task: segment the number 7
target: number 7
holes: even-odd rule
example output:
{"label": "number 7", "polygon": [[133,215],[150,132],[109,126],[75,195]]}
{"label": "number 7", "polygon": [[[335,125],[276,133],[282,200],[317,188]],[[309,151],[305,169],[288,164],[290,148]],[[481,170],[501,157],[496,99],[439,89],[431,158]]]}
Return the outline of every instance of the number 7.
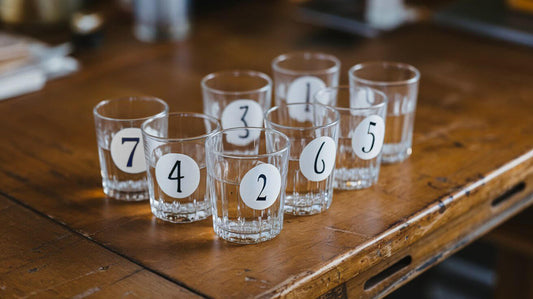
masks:
{"label": "number 7", "polygon": [[132,167],[133,157],[137,146],[140,140],[140,138],[136,138],[130,137],[132,138],[123,137],[122,140],[122,144],[124,144],[126,142],[135,142],[135,144],[131,152],[126,166],[128,167]]}

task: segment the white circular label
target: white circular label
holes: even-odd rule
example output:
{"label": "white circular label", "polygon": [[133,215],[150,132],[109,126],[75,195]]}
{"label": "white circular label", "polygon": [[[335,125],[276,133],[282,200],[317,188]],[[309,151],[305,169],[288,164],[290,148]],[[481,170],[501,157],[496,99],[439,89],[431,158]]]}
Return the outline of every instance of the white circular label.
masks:
{"label": "white circular label", "polygon": [[335,142],[331,137],[323,136],[315,139],[305,146],[305,147],[300,155],[299,163],[301,171],[306,178],[311,181],[321,181],[327,178],[331,173],[335,166],[336,150]]}
{"label": "white circular label", "polygon": [[364,160],[368,160],[376,157],[380,152],[383,146],[385,129],[385,124],[383,118],[377,115],[372,115],[365,118],[357,127],[352,135],[352,148],[358,157]]}
{"label": "white circular label", "polygon": [[184,198],[190,196],[198,187],[200,180],[200,171],[198,165],[195,160],[184,154],[169,153],[164,155],[158,160],[155,171],[156,179],[160,189],[169,196],[175,198]]}
{"label": "white circular label", "polygon": [[111,156],[114,163],[121,171],[134,174],[146,171],[146,168],[143,142],[141,129],[137,128],[125,128],[115,134],[112,139],[110,147]]}
{"label": "white circular label", "polygon": [[[221,116],[221,124],[223,129],[239,127],[263,127],[263,111],[260,105],[256,102],[252,100],[236,100],[229,104],[224,110]],[[229,143],[237,145],[245,145],[258,138],[260,134],[260,130],[253,130],[243,129],[241,130],[228,132],[226,136]]]}
{"label": "white circular label", "polygon": [[[311,104],[314,103],[313,97],[319,90],[325,88],[326,84],[319,78],[312,76],[304,76],[296,79],[291,83],[288,89],[286,100],[288,104],[295,103],[307,103]],[[312,120],[312,111],[305,105],[300,105],[296,107],[289,107],[289,113],[291,117],[301,122],[308,120]]]}
{"label": "white circular label", "polygon": [[248,171],[241,180],[239,193],[242,199],[247,206],[255,210],[262,210],[268,208],[275,202],[279,195],[281,190],[281,176],[279,171],[273,164],[261,164],[256,166]]}

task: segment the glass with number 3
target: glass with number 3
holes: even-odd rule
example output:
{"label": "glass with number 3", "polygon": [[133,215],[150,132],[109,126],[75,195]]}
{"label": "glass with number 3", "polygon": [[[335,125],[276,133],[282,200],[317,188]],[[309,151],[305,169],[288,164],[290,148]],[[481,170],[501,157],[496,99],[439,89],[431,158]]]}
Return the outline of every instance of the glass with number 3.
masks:
{"label": "glass with number 3", "polygon": [[384,93],[370,88],[351,88],[347,85],[320,90],[315,96],[316,101],[334,106],[340,114],[340,128],[336,164],[334,188],[344,190],[349,190],[367,188],[377,182],[380,169],[382,151],[385,133],[385,123],[387,108],[387,99]]}
{"label": "glass with number 3", "polygon": [[291,144],[291,150],[286,191],[285,212],[294,215],[310,215],[319,213],[328,209],[331,205],[333,192],[333,178],[338,138],[339,122],[339,113],[333,108],[318,104],[295,103],[271,108],[265,115],[266,127],[279,131],[287,135]]}
{"label": "glass with number 3", "polygon": [[[213,73],[204,77],[201,83],[203,96],[203,107],[204,113],[219,119],[223,130],[224,129],[239,127],[262,127],[264,111],[270,108],[272,83],[270,77],[263,73],[249,70],[231,70]],[[236,144],[246,144],[258,136],[251,135],[249,130],[245,129],[233,132],[230,141]]]}
{"label": "glass with number 3", "polygon": [[209,198],[206,189],[205,139],[219,131],[219,122],[211,116],[195,113],[172,113],[168,115],[156,117],[146,121],[142,126],[146,162],[148,169],[148,175],[151,211],[157,218],[174,223],[183,223],[196,221],[204,219],[211,215],[211,208]]}
{"label": "glass with number 3", "polygon": [[167,115],[169,106],[162,100],[151,97],[125,97],[121,98],[101,101],[93,109],[102,179],[103,190],[106,195],[115,199],[129,201],[145,200],[149,198],[141,128],[141,124],[150,117]]}
{"label": "glass with number 3", "polygon": [[227,241],[244,244],[251,244],[270,240],[279,234],[283,226],[283,212],[289,153],[290,146],[288,138],[283,134],[274,130],[261,128],[248,128],[250,134],[255,137],[245,144],[232,142],[233,134],[242,132],[242,128],[233,128],[221,131],[209,137],[206,142],[207,155],[208,185],[212,204],[213,226],[216,234]]}

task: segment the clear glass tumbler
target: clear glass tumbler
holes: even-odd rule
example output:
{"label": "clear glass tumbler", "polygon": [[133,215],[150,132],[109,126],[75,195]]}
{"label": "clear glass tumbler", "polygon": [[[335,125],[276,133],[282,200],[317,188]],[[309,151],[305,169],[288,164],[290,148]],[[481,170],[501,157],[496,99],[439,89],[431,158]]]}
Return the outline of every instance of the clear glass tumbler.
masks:
{"label": "clear glass tumbler", "polygon": [[257,137],[251,142],[245,145],[239,145],[231,142],[232,134],[241,130],[239,127],[221,131],[209,137],[206,142],[207,156],[208,183],[212,205],[213,223],[214,230],[219,237],[231,242],[246,244],[256,243],[272,239],[279,234],[283,226],[283,212],[289,152],[290,147],[288,138],[282,133],[270,129],[258,128],[248,128]]}
{"label": "clear glass tumbler", "polygon": [[381,155],[385,133],[385,123],[387,108],[387,100],[385,94],[374,89],[368,88],[350,88],[348,85],[323,89],[315,95],[315,101],[326,102],[337,109],[340,115],[340,127],[336,163],[334,188],[344,190],[360,189],[369,187],[378,181],[381,161]]}
{"label": "clear glass tumbler", "polygon": [[[266,127],[277,130],[287,135],[290,141],[291,147],[287,180],[285,207],[285,212],[294,215],[310,215],[319,213],[328,209],[332,201],[334,172],[339,130],[339,113],[333,108],[318,104],[297,103],[273,107],[266,113],[265,118]],[[293,117],[294,111],[305,112],[305,121]]]}
{"label": "clear glass tumbler", "polygon": [[314,94],[319,90],[326,87],[337,86],[339,80],[340,62],[335,56],[327,54],[314,52],[295,52],[278,56],[272,62],[275,91],[275,105],[281,105],[295,103],[312,103]]}
{"label": "clear glass tumbler", "polygon": [[167,115],[169,106],[162,100],[151,97],[126,97],[122,98],[102,101],[94,107],[93,112],[94,117],[102,179],[103,191],[109,197],[121,200],[132,201],[145,200],[149,198],[146,176],[146,170],[141,129],[141,124],[150,117]]}
{"label": "clear glass tumbler", "polygon": [[[210,74],[203,78],[201,83],[203,95],[203,99],[204,113],[220,120],[223,129],[239,127],[262,127],[264,112],[270,108],[272,81],[266,74],[254,71],[244,70],[234,70],[230,71],[223,71]],[[252,141],[258,137],[251,134],[250,130],[244,128],[239,131],[234,131],[232,136],[228,136],[231,142],[244,145]]]}
{"label": "clear glass tumbler", "polygon": [[220,128],[217,120],[210,116],[194,113],[172,113],[167,116],[160,116],[147,120],[142,126],[146,163],[148,167],[148,175],[151,211],[157,218],[174,223],[183,223],[196,221],[204,219],[211,215],[211,208],[209,198],[206,189],[206,179],[205,142],[208,137],[218,132]]}
{"label": "clear glass tumbler", "polygon": [[394,163],[403,161],[411,155],[412,151],[412,141],[420,73],[415,67],[407,64],[392,62],[370,62],[356,65],[349,70],[350,86],[355,87],[370,87],[381,91],[387,96],[388,102],[388,109],[386,123],[387,129],[383,148],[382,159],[382,163]]}

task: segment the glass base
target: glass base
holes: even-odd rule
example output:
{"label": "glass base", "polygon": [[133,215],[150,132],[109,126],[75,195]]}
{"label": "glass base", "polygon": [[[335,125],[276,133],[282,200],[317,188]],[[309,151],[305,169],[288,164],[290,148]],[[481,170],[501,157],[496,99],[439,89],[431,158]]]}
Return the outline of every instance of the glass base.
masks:
{"label": "glass base", "polygon": [[221,238],[227,241],[240,244],[254,244],[270,240],[277,236],[281,232],[283,219],[272,219],[269,221],[262,221],[261,224],[257,221],[240,222],[232,221],[225,221],[221,218],[213,217],[213,227],[216,234]]}
{"label": "glass base", "polygon": [[381,162],[385,164],[389,164],[402,162],[408,158],[411,154],[412,152],[412,148],[410,147],[402,151],[398,152],[385,152],[385,148],[386,146],[384,144],[383,151],[381,158]]}
{"label": "glass base", "polygon": [[295,193],[286,195],[284,210],[285,213],[293,215],[300,216],[312,215],[320,213],[327,210],[331,206],[332,198],[332,192],[329,193],[325,192],[316,193],[298,194]]}
{"label": "glass base", "polygon": [[165,221],[173,223],[188,223],[198,221],[205,219],[211,215],[211,209],[208,201],[191,203],[183,204],[178,203],[180,202],[167,203],[163,201],[150,199],[151,210],[154,215],[158,218]]}
{"label": "glass base", "polygon": [[379,174],[379,164],[378,167],[360,168],[336,168],[335,173],[334,188],[341,190],[355,190],[362,189],[370,187],[377,182]]}
{"label": "glass base", "polygon": [[105,194],[109,197],[117,200],[128,201],[141,201],[149,199],[149,195],[148,188],[146,180],[134,181],[115,182],[108,180],[103,180],[103,190]]}

